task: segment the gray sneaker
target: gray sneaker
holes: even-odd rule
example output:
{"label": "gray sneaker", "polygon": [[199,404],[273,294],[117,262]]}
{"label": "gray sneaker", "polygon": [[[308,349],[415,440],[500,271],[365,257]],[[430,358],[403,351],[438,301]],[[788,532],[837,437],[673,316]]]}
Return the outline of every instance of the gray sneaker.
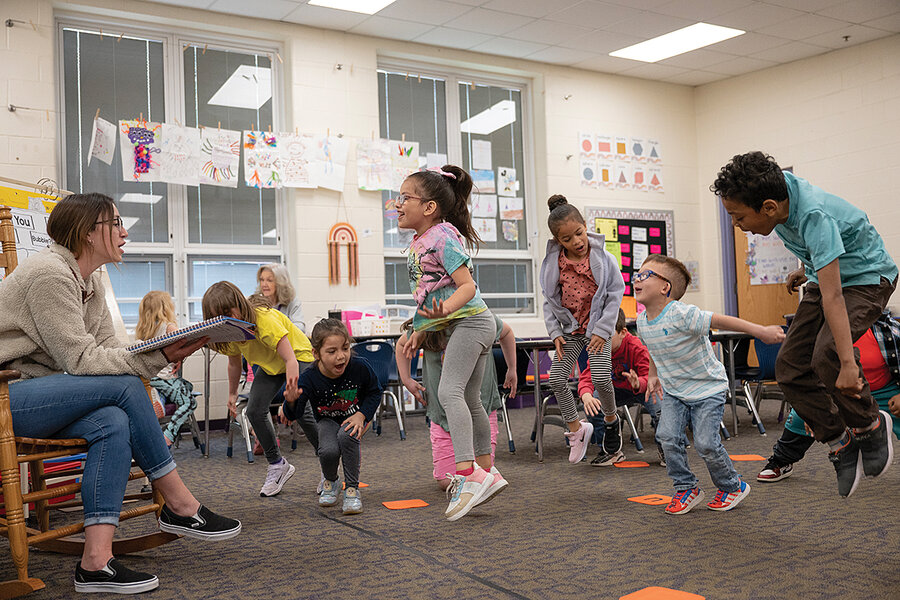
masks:
{"label": "gray sneaker", "polygon": [[878,425],[872,430],[858,434],[854,434],[862,457],[863,470],[866,477],[877,477],[883,474],[890,468],[893,458],[893,448],[890,436],[893,425],[891,415],[882,410],[879,415]]}
{"label": "gray sneaker", "polygon": [[828,457],[835,467],[838,483],[838,490],[841,497],[848,497],[856,490],[863,473],[863,459],[855,436],[851,433],[847,444],[837,451],[829,452]]}
{"label": "gray sneaker", "polygon": [[260,491],[260,497],[270,497],[279,494],[285,484],[295,472],[295,468],[284,459],[280,463],[272,464],[268,466],[266,479]]}
{"label": "gray sneaker", "polygon": [[324,484],[322,492],[319,497],[319,505],[327,507],[336,505],[338,501],[338,497],[340,490],[340,478],[334,482],[326,480]]}
{"label": "gray sneaker", "polygon": [[360,514],[363,510],[361,498],[358,488],[354,487],[347,487],[344,492],[344,496],[342,508],[342,513],[345,515]]}

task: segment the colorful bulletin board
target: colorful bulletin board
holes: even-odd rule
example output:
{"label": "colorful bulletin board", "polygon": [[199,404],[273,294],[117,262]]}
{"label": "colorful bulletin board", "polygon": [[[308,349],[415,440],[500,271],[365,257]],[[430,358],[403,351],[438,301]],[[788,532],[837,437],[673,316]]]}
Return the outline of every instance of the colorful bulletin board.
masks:
{"label": "colorful bulletin board", "polygon": [[593,230],[606,236],[606,249],[618,259],[625,286],[625,296],[623,307],[627,314],[633,311],[634,303],[631,282],[634,273],[638,271],[643,260],[648,254],[662,254],[674,257],[674,211],[652,211],[626,210],[585,207],[585,218],[589,226]]}

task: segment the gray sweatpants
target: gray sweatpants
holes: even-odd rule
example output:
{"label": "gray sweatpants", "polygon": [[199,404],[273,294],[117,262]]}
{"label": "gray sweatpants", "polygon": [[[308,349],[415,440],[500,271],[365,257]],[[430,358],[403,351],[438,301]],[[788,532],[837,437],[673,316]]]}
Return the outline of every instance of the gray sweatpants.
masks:
{"label": "gray sweatpants", "polygon": [[[269,411],[272,404],[279,397],[283,403],[283,389],[286,383],[286,374],[274,375],[269,375],[260,367],[256,371],[249,394],[247,408],[247,416],[269,464],[278,463],[282,457],[278,446],[276,433]],[[309,403],[306,403],[303,411],[297,420],[313,448],[317,450],[318,446],[318,430]],[[312,363],[298,361],[300,373],[310,367]]]}
{"label": "gray sweatpants", "polygon": [[449,332],[438,393],[440,403],[445,410],[456,462],[471,461],[477,456],[491,454],[491,440],[490,423],[481,400],[481,388],[483,375],[493,342],[496,336],[496,327],[494,317],[488,309],[479,314],[459,319]]}
{"label": "gray sweatpants", "polygon": [[346,487],[358,487],[361,456],[360,449],[360,440],[353,436],[345,430],[343,425],[329,418],[324,418],[318,422],[319,448],[318,454],[323,475],[329,481],[335,482],[338,477],[337,471],[339,462],[342,462]]}

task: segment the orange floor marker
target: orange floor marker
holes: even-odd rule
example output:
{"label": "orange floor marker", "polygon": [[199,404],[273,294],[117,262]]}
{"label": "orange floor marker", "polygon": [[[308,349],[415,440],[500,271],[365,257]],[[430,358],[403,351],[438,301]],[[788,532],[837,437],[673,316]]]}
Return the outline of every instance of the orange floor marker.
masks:
{"label": "orange floor marker", "polygon": [[382,503],[387,509],[396,510],[430,506],[428,503],[420,499],[413,499],[411,500],[387,501]]}
{"label": "orange floor marker", "polygon": [[[369,487],[369,484],[361,482],[359,482],[358,487],[361,488]],[[346,482],[343,482],[342,485],[342,489],[345,489],[346,487]]]}
{"label": "orange floor marker", "polygon": [[649,463],[642,461],[622,461],[614,464],[615,467],[624,468],[633,468],[650,467]]}
{"label": "orange floor marker", "polygon": [[762,456],[754,454],[747,454],[745,455],[729,455],[732,461],[765,461],[766,459]]}
{"label": "orange floor marker", "polygon": [[627,500],[638,503],[656,506],[667,504],[673,499],[669,496],[654,494],[640,496],[627,498]]}
{"label": "orange floor marker", "polygon": [[706,597],[691,593],[657,586],[651,586],[620,597],[620,600],[705,600]]}

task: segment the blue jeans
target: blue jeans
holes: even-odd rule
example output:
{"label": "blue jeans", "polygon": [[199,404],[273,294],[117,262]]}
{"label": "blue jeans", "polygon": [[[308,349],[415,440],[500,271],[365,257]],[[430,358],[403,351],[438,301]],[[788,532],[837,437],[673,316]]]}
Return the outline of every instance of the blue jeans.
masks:
{"label": "blue jeans", "polygon": [[698,400],[682,400],[668,394],[663,395],[656,438],[662,446],[665,453],[668,475],[672,478],[675,489],[680,492],[698,487],[699,481],[689,467],[685,445],[687,441],[685,430],[688,424],[692,424],[694,446],[704,461],[714,484],[719,489],[729,493],[739,490],[740,479],[720,439],[719,428],[723,415],[725,403],[725,392],[713,396]]}
{"label": "blue jeans", "polygon": [[145,388],[139,377],[126,375],[108,376],[79,376],[58,374],[11,383],[9,387],[13,428],[17,436],[44,438],[85,438],[88,444],[82,486],[85,525],[110,524],[117,526],[133,457],[150,480],[158,479],[176,468]]}

